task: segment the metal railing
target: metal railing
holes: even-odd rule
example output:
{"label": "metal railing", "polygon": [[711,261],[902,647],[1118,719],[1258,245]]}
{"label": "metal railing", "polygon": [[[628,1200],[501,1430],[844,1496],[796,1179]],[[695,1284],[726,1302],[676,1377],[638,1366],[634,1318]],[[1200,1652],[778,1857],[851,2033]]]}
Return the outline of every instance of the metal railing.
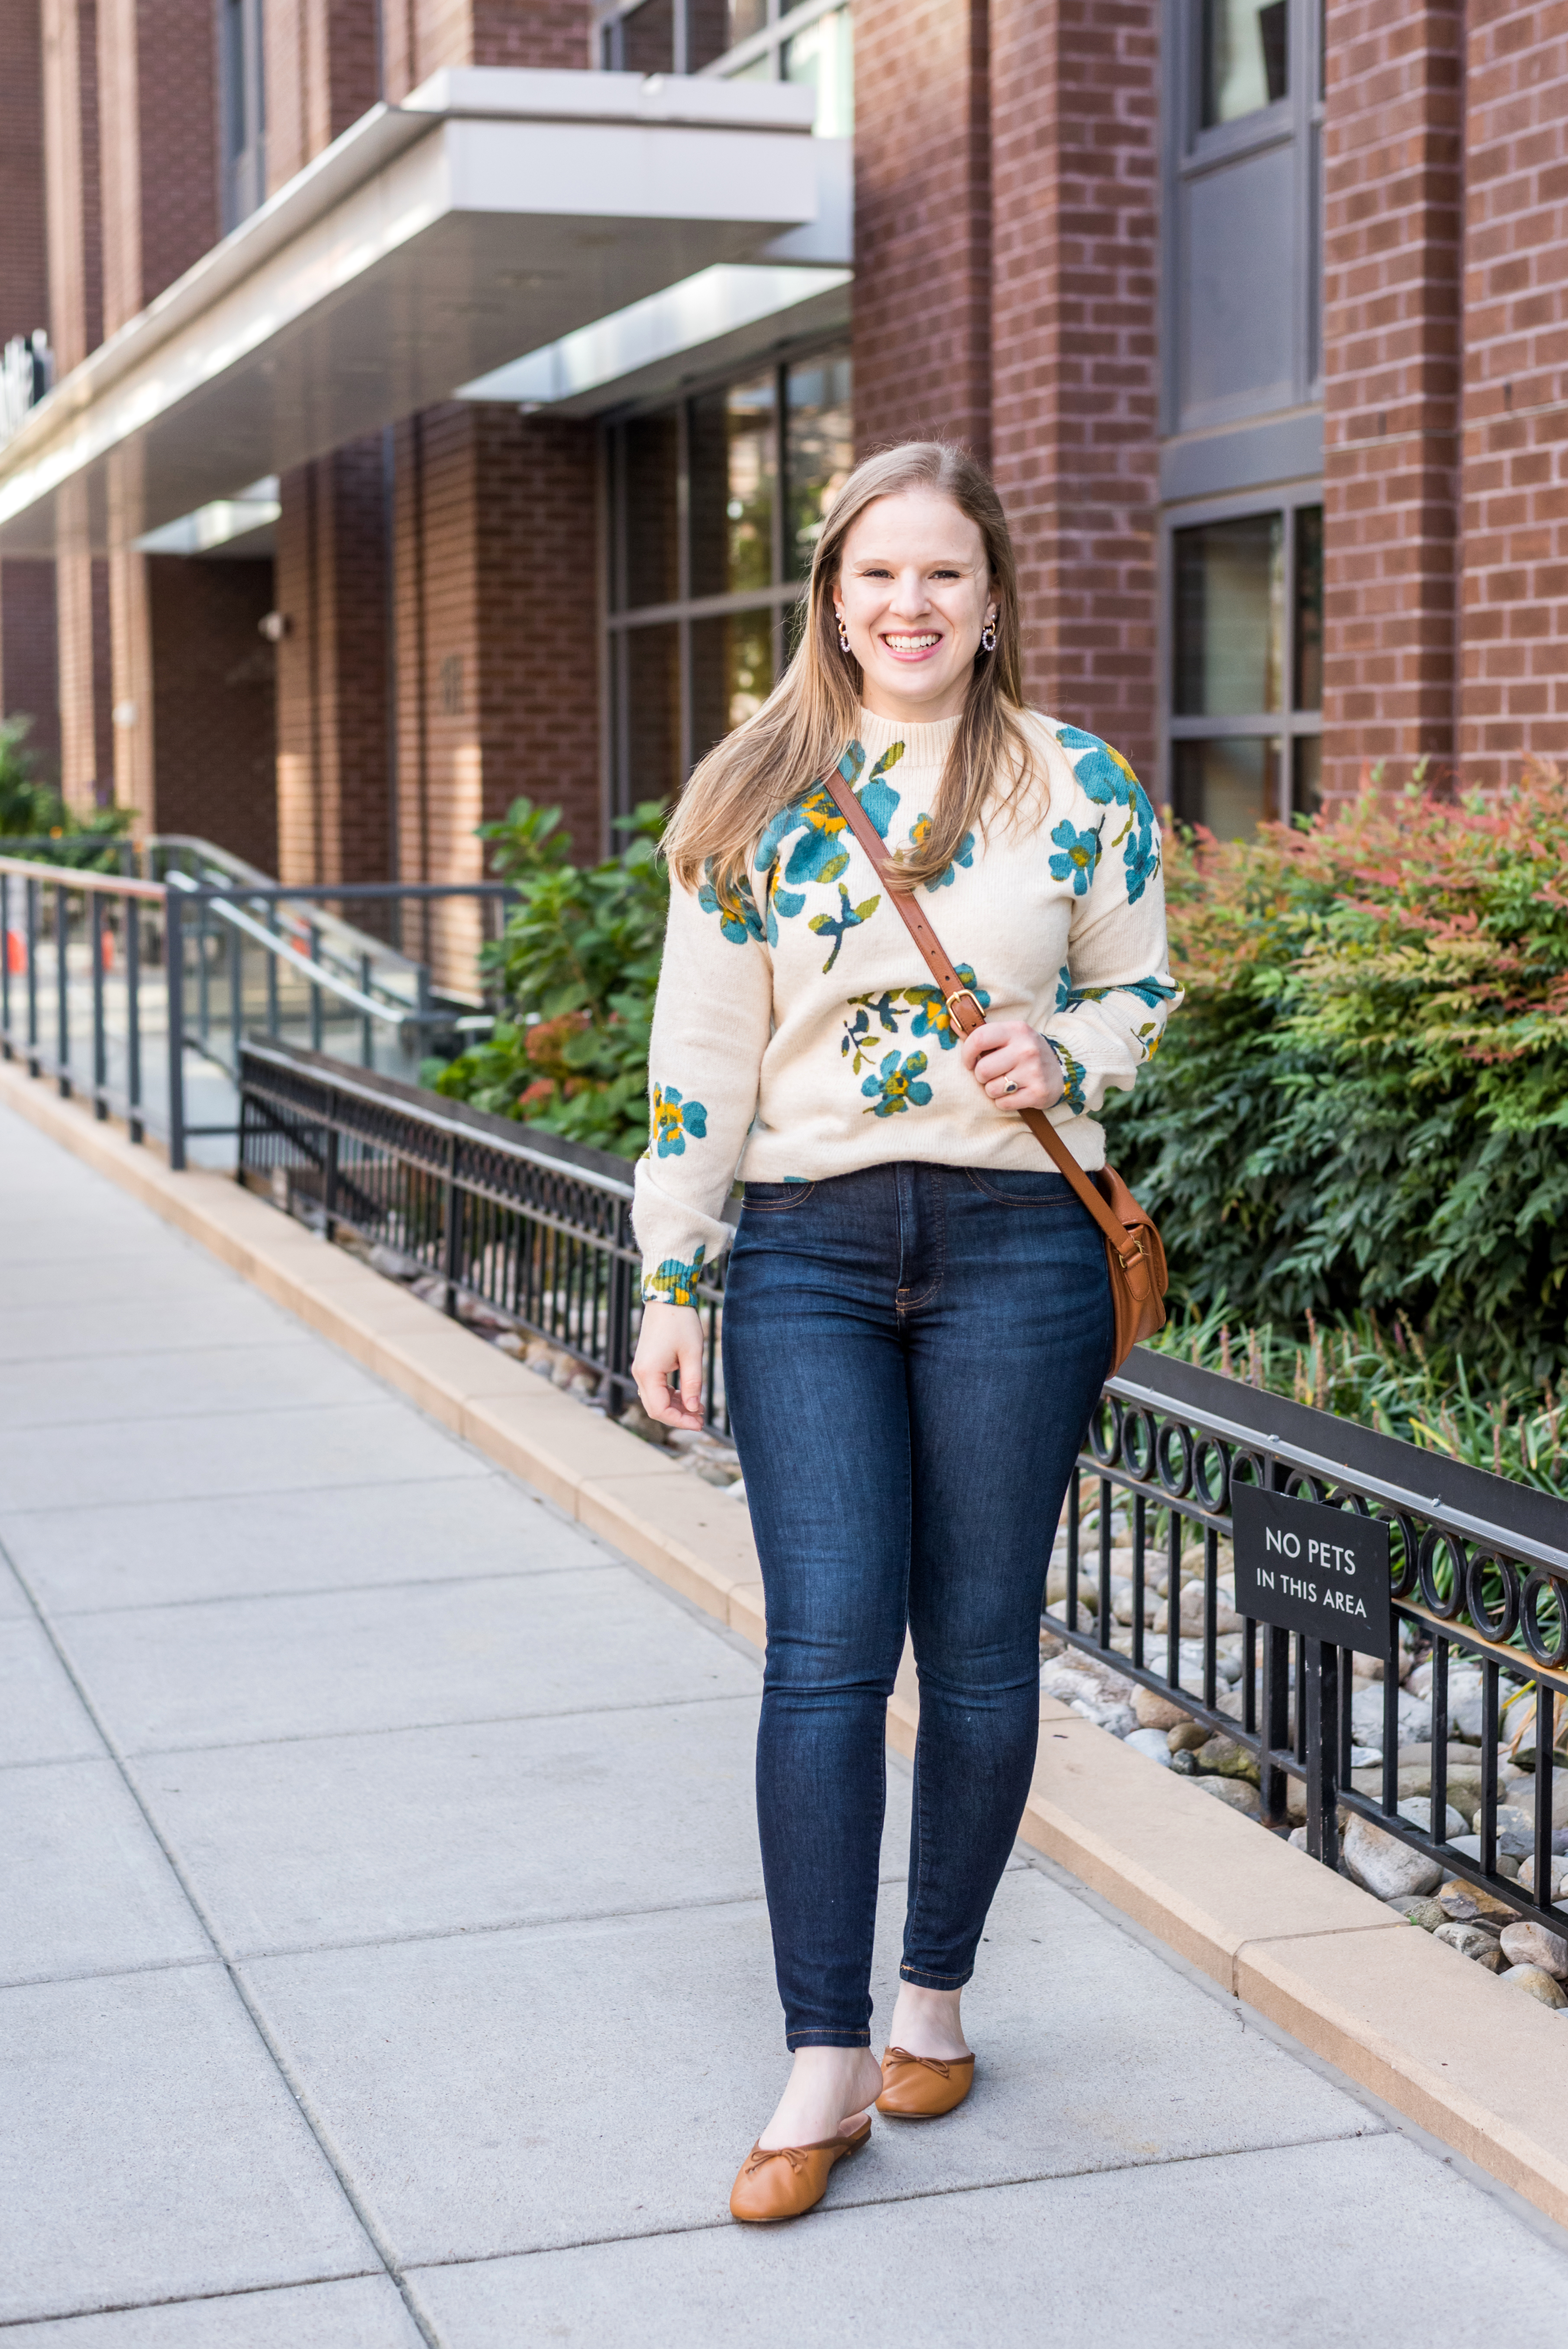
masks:
{"label": "metal railing", "polygon": [[[1491,1892],[1519,1913],[1568,1934],[1568,1914],[1552,1901],[1556,1698],[1568,1709],[1568,1503],[1141,1348],[1107,1386],[1067,1502],[1065,1606],[1042,1612],[1046,1629],[1243,1745],[1256,1762],[1265,1820],[1286,1826],[1289,1777],[1305,1782],[1307,1849],[1335,1866],[1341,1806]],[[341,1223],[441,1278],[449,1313],[470,1299],[552,1342],[599,1374],[604,1407],[616,1414],[634,1392],[629,1372],[639,1309],[630,1167],[609,1155],[288,1049],[248,1043],[242,1053],[242,1174],[268,1181],[278,1201],[327,1231]],[[1396,1559],[1395,1613],[1413,1640],[1431,1642],[1430,1833],[1399,1814],[1399,1681],[1386,1672],[1376,1791],[1357,1784],[1352,1731],[1353,1653],[1250,1620],[1221,1638],[1221,1549],[1231,1542],[1231,1491],[1246,1482],[1387,1519]],[[1449,1665],[1455,1655],[1480,1667],[1481,1699],[1477,1853],[1460,1851],[1447,1838]],[[1504,1685],[1535,1700],[1538,1764],[1528,1833],[1499,1821],[1499,1727]],[[722,1271],[715,1268],[696,1292],[707,1325],[705,1412],[710,1427],[727,1433],[719,1368]],[[1182,1619],[1180,1577],[1183,1553],[1200,1544],[1202,1558],[1202,1612]],[[1158,1576],[1166,1586],[1167,1628],[1150,1634],[1147,1604]],[[1533,1891],[1501,1871],[1499,1860],[1532,1862]],[[1240,1717],[1220,1703],[1221,1682],[1240,1686]],[[1467,1609],[1491,1627],[1481,1633],[1455,1619]],[[1086,1562],[1085,1526],[1095,1518],[1094,1558]]]}
{"label": "metal railing", "polygon": [[[97,1116],[123,1115],[134,1142],[153,1134],[166,1143],[171,1167],[184,1167],[191,1140],[236,1136],[239,1122],[234,1092],[242,1038],[253,1028],[322,1048],[331,1041],[369,1068],[386,1062],[411,1076],[439,1036],[469,1014],[473,999],[453,999],[433,989],[428,968],[366,938],[345,970],[346,941],[363,936],[332,909],[346,904],[428,906],[445,899],[469,900],[480,907],[481,926],[493,931],[511,894],[506,883],[286,885],[234,877],[220,884],[173,867],[162,880],[0,855],[0,1053],[91,1102]],[[191,1113],[191,1055],[225,1081],[209,1092],[213,1114]]]}
{"label": "metal railing", "polygon": [[[640,1316],[640,1257],[631,1230],[632,1169],[625,1160],[285,1045],[249,1040],[241,1051],[240,1177],[266,1184],[278,1204],[322,1228],[344,1226],[444,1282],[443,1307],[456,1317],[469,1299],[556,1346],[598,1375],[604,1408],[617,1416],[635,1393],[629,1370]],[[707,1323],[705,1410],[710,1428],[726,1432],[717,1337],[723,1286],[718,1272],[705,1277],[697,1295]]]}
{"label": "metal railing", "polygon": [[[1553,1902],[1557,1700],[1568,1701],[1568,1504],[1450,1459],[1142,1348],[1107,1385],[1068,1502],[1065,1606],[1041,1617],[1047,1630],[1244,1746],[1257,1762],[1264,1820],[1285,1825],[1288,1775],[1305,1781],[1306,1848],[1331,1867],[1339,1861],[1338,1812],[1358,1816],[1528,1917],[1568,1934],[1568,1913]],[[1386,1521],[1390,1529],[1396,1631],[1431,1648],[1429,1831],[1399,1813],[1399,1682],[1391,1665],[1383,1677],[1379,1761],[1362,1774],[1353,1766],[1352,1651],[1246,1619],[1228,1642],[1243,1703],[1239,1719],[1221,1706],[1220,1547],[1230,1541],[1232,1489],[1248,1483]],[[1474,1855],[1448,1839],[1450,1665],[1455,1658],[1479,1668],[1481,1697]],[[1528,1830],[1499,1826],[1500,1725],[1503,1686],[1535,1707],[1535,1769]],[[1181,1559],[1195,1536],[1202,1544],[1202,1609],[1182,1628]],[[1150,1583],[1163,1579],[1167,1618],[1156,1662],[1146,1619]],[[1084,1572],[1085,1484],[1096,1525],[1091,1584]],[[1532,1888],[1500,1871],[1500,1858],[1531,1863]],[[1127,1627],[1114,1631],[1119,1581]],[[1354,1780],[1377,1774],[1376,1795]],[[1486,1632],[1456,1620],[1466,1611]]]}

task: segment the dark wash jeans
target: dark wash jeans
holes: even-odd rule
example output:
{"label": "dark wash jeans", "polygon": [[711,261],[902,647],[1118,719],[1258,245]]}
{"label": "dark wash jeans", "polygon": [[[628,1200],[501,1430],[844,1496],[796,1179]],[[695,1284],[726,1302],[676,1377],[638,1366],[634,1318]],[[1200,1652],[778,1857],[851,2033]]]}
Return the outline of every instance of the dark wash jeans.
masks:
{"label": "dark wash jeans", "polygon": [[870,1979],[885,1792],[885,1711],[909,1627],[920,1677],[920,1711],[903,1980],[944,1990],[967,1982],[990,1902],[1011,1848],[1030,1784],[1038,1731],[1038,1620],[1049,1551],[1078,1450],[1109,1363],[1113,1325],[1103,1239],[1059,1174],[980,1172],[900,1161],[813,1183],[749,1185],[727,1281],[723,1321],[725,1381],[765,1583],[768,1647],[757,1770],[760,1842],[788,2046],[870,2044]]}

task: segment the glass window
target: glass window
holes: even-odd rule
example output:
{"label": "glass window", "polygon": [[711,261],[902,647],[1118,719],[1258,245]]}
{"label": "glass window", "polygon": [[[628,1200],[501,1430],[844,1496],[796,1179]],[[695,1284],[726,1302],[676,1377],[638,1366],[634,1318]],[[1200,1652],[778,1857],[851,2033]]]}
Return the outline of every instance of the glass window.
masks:
{"label": "glass window", "polygon": [[1219,739],[1179,740],[1174,746],[1172,805],[1179,822],[1204,825],[1220,840],[1249,836],[1263,821],[1277,819],[1280,812],[1278,794],[1278,744],[1265,738],[1231,737]]}
{"label": "glass window", "polygon": [[624,429],[624,512],[625,576],[622,601],[629,607],[674,602],[678,595],[678,419],[674,410],[629,421]]}
{"label": "glass window", "polygon": [[775,378],[771,372],[764,378],[697,398],[691,407],[691,518],[692,593],[696,595],[731,593],[773,583],[773,527],[777,481]]}
{"label": "glass window", "polygon": [[721,57],[736,37],[731,29],[732,0],[686,0],[686,71],[696,73]]}
{"label": "glass window", "polygon": [[774,59],[772,50],[766,50],[725,78],[743,81],[771,81],[774,78]]}
{"label": "glass window", "polygon": [[1287,93],[1288,17],[1285,0],[1202,0],[1202,124],[1205,128],[1242,119],[1284,98]]}
{"label": "glass window", "polygon": [[853,449],[850,359],[844,357],[812,361],[789,369],[787,376],[787,565],[796,577],[807,578],[827,509],[853,466]]}
{"label": "glass window", "polygon": [[629,809],[642,801],[669,799],[681,784],[679,692],[680,678],[678,626],[669,622],[625,630],[624,732],[624,807]]}
{"label": "glass window", "polygon": [[669,73],[674,71],[675,0],[644,0],[642,5],[620,18],[620,65],[624,70],[641,73]]}
{"label": "glass window", "polygon": [[1323,677],[1323,509],[1318,506],[1298,508],[1295,514],[1295,633],[1294,707],[1299,710],[1321,709]]}
{"label": "glass window", "polygon": [[726,47],[732,47],[763,29],[768,22],[768,0],[727,0],[727,35]]}
{"label": "glass window", "polygon": [[1292,814],[1311,816],[1318,813],[1321,804],[1320,772],[1321,738],[1316,735],[1298,735],[1293,742]]}
{"label": "glass window", "polygon": [[786,81],[814,86],[817,95],[816,134],[824,137],[849,137],[853,130],[852,75],[852,43],[850,10],[846,5],[819,18],[782,44],[782,77]]}
{"label": "glass window", "polygon": [[694,619],[691,625],[692,754],[694,763],[729,731],[760,709],[774,683],[774,608],[768,606],[755,610]]}
{"label": "glass window", "polygon": [[1282,707],[1284,573],[1284,515],[1276,512],[1206,524],[1175,533],[1175,655],[1174,709],[1177,715],[1222,715],[1272,711]]}

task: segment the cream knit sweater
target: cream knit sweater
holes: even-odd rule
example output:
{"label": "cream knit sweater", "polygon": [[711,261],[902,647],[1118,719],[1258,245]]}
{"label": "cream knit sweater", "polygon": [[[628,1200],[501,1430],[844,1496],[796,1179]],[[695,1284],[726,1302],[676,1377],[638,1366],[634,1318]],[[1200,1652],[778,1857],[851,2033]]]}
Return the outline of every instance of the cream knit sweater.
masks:
{"label": "cream knit sweater", "polygon": [[[826,792],[808,792],[769,823],[738,892],[674,887],[650,1050],[651,1145],[636,1167],[634,1216],[646,1299],[687,1303],[699,1273],[730,1237],[722,1213],[736,1177],[771,1183],[820,1179],[892,1159],[1040,1171],[1048,1162],[1016,1114],[992,1102],[963,1065],[946,1009],[898,914]],[[1158,826],[1150,802],[1121,756],[1088,732],[1029,713],[1041,783],[1013,821],[1004,817],[963,841],[955,862],[924,888],[934,926],[964,979],[995,1019],[1023,1019],[1044,1033],[1062,1061],[1067,1092],[1051,1118],[1084,1168],[1104,1164],[1104,1133],[1092,1118],[1110,1089],[1130,1090],[1180,997],[1169,975]],[[840,765],[891,851],[923,837],[957,720],[903,726],[865,711]]]}

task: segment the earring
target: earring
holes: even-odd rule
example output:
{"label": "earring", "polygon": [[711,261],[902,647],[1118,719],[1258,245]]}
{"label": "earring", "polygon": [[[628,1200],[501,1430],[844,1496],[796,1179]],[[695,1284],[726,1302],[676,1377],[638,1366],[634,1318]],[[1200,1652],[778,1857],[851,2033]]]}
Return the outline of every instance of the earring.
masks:
{"label": "earring", "polygon": [[981,643],[985,652],[989,653],[995,649],[997,640],[996,615],[993,612],[987,616],[981,636]]}
{"label": "earring", "polygon": [[850,639],[844,617],[841,610],[838,616],[838,628],[839,639],[841,650],[847,655],[851,650]]}

